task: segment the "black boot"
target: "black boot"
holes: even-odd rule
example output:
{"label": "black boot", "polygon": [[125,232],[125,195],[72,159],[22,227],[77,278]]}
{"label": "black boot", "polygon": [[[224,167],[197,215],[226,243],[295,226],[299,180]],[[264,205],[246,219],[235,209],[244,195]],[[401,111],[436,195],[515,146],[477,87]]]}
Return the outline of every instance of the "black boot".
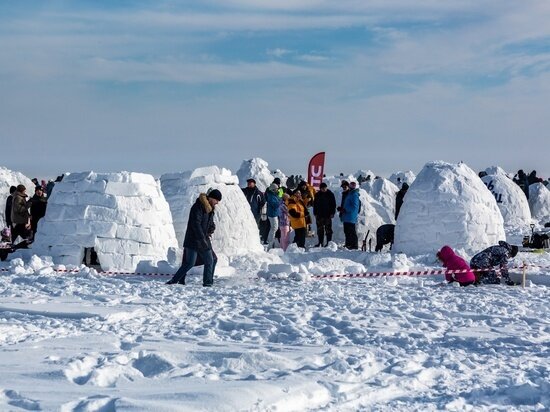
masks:
{"label": "black boot", "polygon": [[185,285],[185,276],[177,280],[175,277],[174,277],[165,283],[168,285],[175,284],[180,284]]}

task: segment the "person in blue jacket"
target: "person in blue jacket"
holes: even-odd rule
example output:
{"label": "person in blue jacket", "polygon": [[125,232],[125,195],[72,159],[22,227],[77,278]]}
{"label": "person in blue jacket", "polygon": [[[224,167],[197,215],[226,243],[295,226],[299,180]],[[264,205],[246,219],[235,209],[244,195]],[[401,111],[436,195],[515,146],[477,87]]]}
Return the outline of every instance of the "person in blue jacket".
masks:
{"label": "person in blue jacket", "polygon": [[266,191],[265,193],[265,197],[267,205],[267,216],[270,224],[270,228],[267,240],[268,247],[270,248],[274,247],[275,235],[279,227],[279,218],[278,218],[281,199],[278,195],[279,189],[278,185],[276,183],[272,183]]}
{"label": "person in blue jacket", "polygon": [[356,187],[355,182],[351,182],[350,187],[349,194],[347,195],[343,204],[341,217],[344,225],[345,243],[345,248],[354,250],[358,249],[358,238],[356,229],[361,203],[359,196],[359,189]]}

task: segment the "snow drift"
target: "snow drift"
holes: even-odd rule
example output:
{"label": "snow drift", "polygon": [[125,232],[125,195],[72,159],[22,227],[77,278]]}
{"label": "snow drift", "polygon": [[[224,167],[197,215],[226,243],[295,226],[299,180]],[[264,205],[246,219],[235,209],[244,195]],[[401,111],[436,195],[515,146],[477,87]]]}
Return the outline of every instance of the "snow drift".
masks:
{"label": "snow drift", "polygon": [[474,171],[464,163],[452,164],[439,161],[427,163],[408,190],[396,224],[394,251],[414,255],[426,253],[433,253],[446,244],[456,249],[463,249],[469,252],[475,252],[505,239],[503,219],[494,197]]}

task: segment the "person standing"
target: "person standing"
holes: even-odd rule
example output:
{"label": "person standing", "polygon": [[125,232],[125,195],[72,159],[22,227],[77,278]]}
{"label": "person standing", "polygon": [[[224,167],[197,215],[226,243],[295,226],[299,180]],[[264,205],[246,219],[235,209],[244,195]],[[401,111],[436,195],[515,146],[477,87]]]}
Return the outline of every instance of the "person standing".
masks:
{"label": "person standing", "polygon": [[344,179],[341,183],[342,195],[340,206],[337,207],[337,210],[339,213],[340,220],[342,221],[343,210],[343,206],[346,198],[349,193],[349,183],[345,180]]}
{"label": "person standing", "polygon": [[290,196],[285,192],[282,197],[281,203],[280,201],[278,219],[279,217],[280,242],[281,247],[285,252],[287,248],[289,243],[290,224],[288,207],[288,203]]}
{"label": "person standing", "polygon": [[215,230],[214,217],[214,212],[215,206],[223,199],[220,190],[214,189],[207,194],[201,193],[189,212],[189,218],[183,245],[184,249],[184,258],[181,266],[173,277],[166,284],[185,284],[185,280],[187,273],[195,264],[199,256],[204,264],[203,277],[203,286],[210,287],[213,285],[213,278],[217,259],[212,249],[211,237]]}
{"label": "person standing", "polygon": [[9,192],[10,193],[6,200],[5,213],[6,227],[10,229],[11,232],[11,230],[13,225],[12,224],[11,214],[13,201],[14,194],[17,188],[15,186],[11,186]]}
{"label": "person standing", "polygon": [[356,226],[358,219],[361,203],[359,197],[359,190],[360,189],[350,186],[349,194],[345,198],[342,210],[342,219],[344,227],[345,241],[345,247],[351,250],[355,250],[358,249],[358,236],[356,230]]}
{"label": "person standing", "polygon": [[404,200],[404,198],[409,188],[409,185],[405,182],[401,185],[401,189],[397,192],[396,196],[395,217],[396,221],[398,216]]}
{"label": "person standing", "polygon": [[45,216],[46,212],[47,204],[47,199],[44,195],[44,188],[41,186],[36,186],[34,195],[31,199],[31,205],[30,209],[31,219],[31,227],[33,239],[36,234],[38,221]]}
{"label": "person standing", "polygon": [[[320,185],[320,190],[316,193],[313,204],[313,213],[316,219],[318,238],[318,243],[315,247],[326,246],[332,239],[333,232],[332,227],[332,220],[336,212],[336,200],[333,192],[328,189],[327,184],[323,182]],[[326,235],[326,245],[324,242],[325,233]]]}
{"label": "person standing", "polygon": [[255,179],[251,178],[247,180],[247,187],[242,189],[243,192],[250,206],[252,212],[256,221],[259,229],[260,227],[261,212],[265,202],[265,198],[262,192],[256,187],[256,183]]}
{"label": "person standing", "polygon": [[298,247],[305,248],[305,242],[307,229],[306,218],[306,207],[302,199],[302,195],[299,189],[296,189],[293,196],[289,199],[288,206],[288,213],[290,217],[290,224],[292,228],[295,232],[294,241]]}
{"label": "person standing", "polygon": [[513,181],[520,186],[520,187],[525,194],[528,200],[529,198],[529,184],[528,177],[523,170],[524,169],[520,169],[516,175],[514,176]]}
{"label": "person standing", "polygon": [[12,236],[12,241],[14,244],[18,236],[25,240],[29,241],[31,237],[31,220],[29,211],[30,201],[27,201],[26,186],[19,184],[14,192],[11,213],[11,219],[13,227],[11,234]]}
{"label": "person standing", "polygon": [[278,194],[279,188],[277,184],[273,183],[268,189],[265,194],[265,196],[267,207],[267,217],[269,221],[270,225],[270,229],[267,238],[268,249],[274,247],[275,237],[276,232],[279,227],[279,211],[281,200]]}

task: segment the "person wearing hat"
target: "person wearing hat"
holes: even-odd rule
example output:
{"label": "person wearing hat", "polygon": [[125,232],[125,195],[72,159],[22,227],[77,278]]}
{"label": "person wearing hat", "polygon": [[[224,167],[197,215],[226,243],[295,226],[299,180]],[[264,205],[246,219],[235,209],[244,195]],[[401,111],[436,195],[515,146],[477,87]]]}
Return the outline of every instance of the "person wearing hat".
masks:
{"label": "person wearing hat", "polygon": [[36,186],[34,196],[30,199],[31,204],[30,208],[31,220],[31,227],[33,239],[36,234],[38,221],[45,216],[46,212],[47,203],[47,199],[44,195],[44,188],[41,186]]}
{"label": "person wearing hat", "polygon": [[19,235],[24,240],[30,240],[31,236],[31,220],[29,211],[30,201],[27,201],[26,187],[21,184],[16,187],[16,190],[13,195],[11,214],[11,219],[13,227],[12,230],[12,240],[14,243]]}
{"label": "person wearing hat", "polygon": [[267,207],[267,217],[270,223],[270,227],[267,239],[268,248],[272,248],[275,247],[275,235],[279,227],[279,211],[281,200],[278,194],[279,188],[276,183],[272,183],[266,191],[265,196]]}
{"label": "person wearing hat", "polygon": [[345,180],[341,181],[342,195],[340,206],[337,207],[337,210],[339,213],[340,220],[342,220],[343,208],[346,196],[349,194],[349,183]]}
{"label": "person wearing hat", "polygon": [[[333,232],[332,227],[332,219],[336,212],[336,201],[333,192],[328,189],[327,184],[323,182],[320,185],[320,190],[316,193],[313,206],[313,213],[316,219],[318,239],[318,243],[315,247],[326,246],[332,239]],[[326,245],[324,242],[325,233],[326,235]]]}
{"label": "person wearing hat", "polygon": [[340,212],[344,228],[345,242],[345,247],[351,250],[355,250],[358,249],[358,237],[356,227],[361,207],[361,202],[359,198],[359,189],[350,184],[349,192],[345,197]]}
{"label": "person wearing hat", "polygon": [[[476,271],[476,283],[491,284],[500,284],[501,280],[510,285],[514,285],[514,282],[510,280],[507,264],[509,259],[514,258],[518,252],[518,247],[510,244],[504,241],[499,241],[497,245],[491,246],[473,256],[470,262],[470,267],[473,269],[489,269],[484,271]],[[491,268],[496,266],[500,267],[499,273]]]}
{"label": "person wearing hat", "polygon": [[242,189],[243,192],[250,206],[253,215],[256,221],[258,228],[260,228],[261,211],[266,202],[264,195],[256,186],[256,180],[250,177],[247,181],[247,187]]}
{"label": "person wearing hat", "polygon": [[206,194],[202,192],[190,210],[188,222],[183,245],[184,249],[184,255],[182,264],[174,276],[166,284],[185,284],[185,279],[188,271],[195,266],[198,257],[204,263],[203,277],[203,286],[208,287],[212,286],[215,268],[217,259],[212,249],[211,237],[215,230],[214,217],[214,212],[215,206],[222,200],[222,195],[219,190],[213,189]]}

